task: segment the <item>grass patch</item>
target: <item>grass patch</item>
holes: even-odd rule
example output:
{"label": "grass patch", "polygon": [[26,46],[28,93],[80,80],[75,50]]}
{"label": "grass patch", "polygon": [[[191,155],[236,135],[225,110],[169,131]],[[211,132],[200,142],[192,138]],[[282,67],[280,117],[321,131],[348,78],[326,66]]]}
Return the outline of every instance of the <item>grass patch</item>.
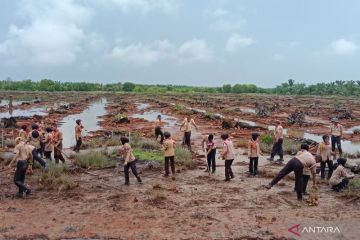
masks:
{"label": "grass patch", "polygon": [[344,192],[345,197],[348,198],[360,197],[360,179],[350,179],[350,180],[349,184],[347,188]]}
{"label": "grass patch", "polygon": [[[283,145],[283,150],[284,154],[288,154],[293,155],[297,153],[300,149],[300,147],[301,143],[289,138],[284,138]],[[273,141],[271,136],[267,135],[262,135],[264,136],[261,136],[260,146],[261,152],[266,153],[270,153],[272,149],[273,145]]]}
{"label": "grass patch", "polygon": [[41,171],[39,175],[35,176],[36,179],[40,186],[40,191],[41,189],[48,190],[56,190],[60,191],[65,190],[69,190],[75,188],[77,185],[72,179],[66,172],[67,171],[67,167],[63,165],[56,165],[50,164],[49,166],[49,170],[47,171]]}
{"label": "grass patch", "polygon": [[131,147],[147,150],[161,150],[161,146],[156,140],[142,139],[134,139],[131,144],[133,146]]}
{"label": "grass patch", "polygon": [[187,149],[180,146],[176,146],[175,151],[175,162],[178,164],[183,165],[189,168],[193,168],[195,167],[193,162],[192,160],[192,156],[191,152]]}
{"label": "grass patch", "polygon": [[239,139],[236,143],[236,147],[239,148],[247,148],[248,146],[248,141],[245,139]]}
{"label": "grass patch", "polygon": [[138,160],[143,161],[148,160],[152,160],[157,161],[163,163],[164,161],[164,156],[162,151],[156,150],[149,151],[149,150],[138,149],[134,149],[133,152],[134,155]]}
{"label": "grass patch", "polygon": [[80,154],[75,156],[75,164],[82,168],[100,168],[109,167],[116,164],[115,163],[115,162],[110,161],[108,157],[102,152],[99,152],[94,151],[83,154]]}

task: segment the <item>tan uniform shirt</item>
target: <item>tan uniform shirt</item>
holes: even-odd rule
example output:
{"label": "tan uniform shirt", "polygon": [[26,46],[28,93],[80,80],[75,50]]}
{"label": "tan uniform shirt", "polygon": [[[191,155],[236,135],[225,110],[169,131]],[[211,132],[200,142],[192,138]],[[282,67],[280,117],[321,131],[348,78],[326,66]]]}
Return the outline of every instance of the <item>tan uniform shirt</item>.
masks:
{"label": "tan uniform shirt", "polygon": [[195,122],[192,118],[189,122],[187,119],[184,119],[183,124],[185,133],[186,132],[191,132],[192,128],[192,125],[195,125]]}
{"label": "tan uniform shirt", "polygon": [[166,139],[163,144],[164,150],[164,156],[167,157],[171,157],[175,155],[175,141],[171,139]]}
{"label": "tan uniform shirt", "polygon": [[76,125],[75,128],[75,136],[76,140],[77,140],[82,137],[82,129],[83,129],[81,125]]}
{"label": "tan uniform shirt", "polygon": [[340,124],[335,125],[333,124],[330,128],[331,135],[334,136],[341,136],[343,131],[343,126]]}
{"label": "tan uniform shirt", "polygon": [[33,138],[32,136],[32,132],[30,132],[29,135],[28,140],[29,144],[33,146],[37,149],[40,149],[41,145],[40,147],[40,136],[37,138]]}
{"label": "tan uniform shirt", "polygon": [[49,152],[54,150],[53,140],[52,137],[53,137],[51,133],[46,133],[45,136],[45,151]]}
{"label": "tan uniform shirt", "polygon": [[133,161],[135,160],[135,156],[133,155],[133,151],[129,143],[126,143],[120,147],[120,153],[125,163],[126,162],[128,163]]}
{"label": "tan uniform shirt", "polygon": [[22,141],[27,141],[28,140],[28,136],[27,132],[22,129],[21,129],[19,133],[19,137],[20,137]]}
{"label": "tan uniform shirt", "polygon": [[330,185],[334,186],[335,185],[339,184],[343,179],[343,178],[348,177],[352,177],[353,175],[348,173],[344,167],[345,166],[339,165],[335,170],[332,175],[329,181]]}
{"label": "tan uniform shirt", "polygon": [[223,148],[221,154],[223,159],[226,160],[231,160],[235,159],[235,156],[233,144],[231,140],[225,140],[223,144]]}
{"label": "tan uniform shirt", "polygon": [[157,119],[155,121],[155,128],[161,128],[163,126],[163,122],[161,120]]}
{"label": "tan uniform shirt", "polygon": [[318,147],[317,151],[317,155],[321,156],[322,160],[322,161],[326,161],[331,159],[331,144],[326,144],[325,142],[321,142]]}
{"label": "tan uniform shirt", "polygon": [[316,161],[313,155],[309,152],[305,150],[303,151],[298,152],[298,153],[295,157],[303,164],[304,168],[305,171],[306,167],[308,169],[315,174],[316,174]]}
{"label": "tan uniform shirt", "polygon": [[281,139],[283,139],[283,127],[281,125],[277,125],[279,126],[276,126],[274,133],[275,137],[276,140]]}
{"label": "tan uniform shirt", "polygon": [[255,141],[251,139],[250,141],[249,139],[248,146],[248,157],[255,158],[255,157],[259,157],[260,151],[260,147],[258,141]]}
{"label": "tan uniform shirt", "polygon": [[20,143],[16,145],[13,151],[16,154],[18,154],[18,158],[17,156],[16,161],[23,160],[28,160],[29,158],[29,156],[28,151],[24,142],[20,142]]}

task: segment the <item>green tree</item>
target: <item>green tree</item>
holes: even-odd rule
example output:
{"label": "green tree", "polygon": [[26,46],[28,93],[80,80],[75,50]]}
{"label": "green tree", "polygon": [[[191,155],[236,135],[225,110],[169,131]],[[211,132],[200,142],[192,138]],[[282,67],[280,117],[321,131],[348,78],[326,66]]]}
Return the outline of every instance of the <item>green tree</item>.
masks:
{"label": "green tree", "polygon": [[130,82],[125,82],[123,85],[123,91],[130,92],[132,92],[135,88],[135,84],[134,84]]}
{"label": "green tree", "polygon": [[232,86],[229,84],[224,84],[222,88],[223,92],[226,93],[230,93],[232,89]]}

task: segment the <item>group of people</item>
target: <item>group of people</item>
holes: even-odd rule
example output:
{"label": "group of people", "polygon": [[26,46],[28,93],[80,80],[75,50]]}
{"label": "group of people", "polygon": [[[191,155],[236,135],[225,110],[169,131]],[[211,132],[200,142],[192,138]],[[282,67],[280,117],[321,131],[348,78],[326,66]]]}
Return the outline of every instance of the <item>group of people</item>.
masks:
{"label": "group of people", "polygon": [[[43,169],[47,170],[49,165],[52,161],[53,158],[56,165],[60,162],[65,163],[65,159],[63,155],[63,134],[56,124],[45,126],[44,122],[33,123],[29,132],[27,125],[22,125],[18,135],[15,140],[14,154],[15,154],[8,166],[9,169],[16,164],[16,169],[14,175],[14,182],[19,189],[17,194],[20,198],[27,194],[30,194],[31,190],[25,185],[25,179],[26,173],[32,174],[34,162],[38,162]],[[76,144],[74,151],[78,152],[80,148],[82,140],[82,131],[83,127],[80,120],[76,120],[75,133]]]}
{"label": "group of people", "polygon": [[[349,182],[349,178],[354,177],[345,170],[346,159],[340,157],[337,161],[337,168],[334,167],[332,156],[335,158],[335,148],[337,147],[341,157],[342,152],[341,147],[341,139],[343,131],[342,127],[335,118],[331,129],[331,143],[328,135],[323,135],[323,140],[318,146],[316,155],[311,154],[309,150],[309,145],[302,144],[300,150],[280,171],[269,184],[265,186],[268,190],[275,185],[283,178],[291,172],[295,172],[295,190],[300,201],[303,195],[307,194],[306,189],[311,174],[313,183],[316,186],[316,164],[320,162],[321,179],[325,179],[325,167],[328,166],[328,173],[327,178],[335,191],[339,191],[345,187]],[[31,190],[24,184],[26,172],[31,173],[34,161],[38,162],[42,168],[47,169],[53,154],[56,165],[60,161],[65,164],[65,159],[63,156],[63,134],[55,123],[51,126],[47,126],[42,122],[32,125],[29,133],[26,125],[22,126],[19,135],[16,139],[16,145],[14,149],[15,155],[9,165],[9,168],[16,163],[16,170],[14,176],[14,181],[19,189],[18,196],[30,194]],[[163,147],[164,153],[165,170],[164,177],[168,177],[171,169],[172,176],[175,176],[175,142],[172,138],[170,132],[163,132],[164,122],[163,124],[160,114],[155,121],[155,136]],[[121,145],[119,149],[119,153],[124,162],[124,167],[125,185],[129,185],[130,181],[129,173],[130,169],[139,183],[143,182],[137,171],[136,166],[136,159],[133,153],[133,150],[127,137],[120,137]],[[221,134],[222,144],[220,155],[221,159],[225,161],[225,181],[230,181],[234,176],[232,165],[236,155],[234,146],[232,141],[227,133]],[[252,133],[247,145],[247,155],[249,159],[249,176],[256,176],[258,173],[259,156],[261,155],[260,146],[259,133]],[[207,167],[205,171],[211,173],[215,173],[216,169],[216,162],[217,146],[214,140],[214,134],[209,134],[203,138],[201,145],[207,160]],[[282,148],[284,135],[284,130],[280,121],[277,121],[274,131],[274,142],[269,161],[273,161],[276,154],[279,155],[279,162],[284,161]],[[191,135],[192,127],[198,128],[195,122],[189,115],[181,124],[180,129],[184,132],[182,145],[191,151]],[[84,128],[80,119],[77,119],[75,127],[75,135],[76,143],[74,151],[79,153],[82,143],[82,132]]]}

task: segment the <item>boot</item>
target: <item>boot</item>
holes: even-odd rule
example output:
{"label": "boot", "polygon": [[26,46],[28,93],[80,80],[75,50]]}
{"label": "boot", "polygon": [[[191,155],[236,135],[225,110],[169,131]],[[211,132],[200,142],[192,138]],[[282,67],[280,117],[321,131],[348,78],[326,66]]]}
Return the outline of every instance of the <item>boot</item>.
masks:
{"label": "boot", "polygon": [[138,182],[141,183],[142,183],[142,178],[141,180],[140,176],[138,176],[136,177]]}

